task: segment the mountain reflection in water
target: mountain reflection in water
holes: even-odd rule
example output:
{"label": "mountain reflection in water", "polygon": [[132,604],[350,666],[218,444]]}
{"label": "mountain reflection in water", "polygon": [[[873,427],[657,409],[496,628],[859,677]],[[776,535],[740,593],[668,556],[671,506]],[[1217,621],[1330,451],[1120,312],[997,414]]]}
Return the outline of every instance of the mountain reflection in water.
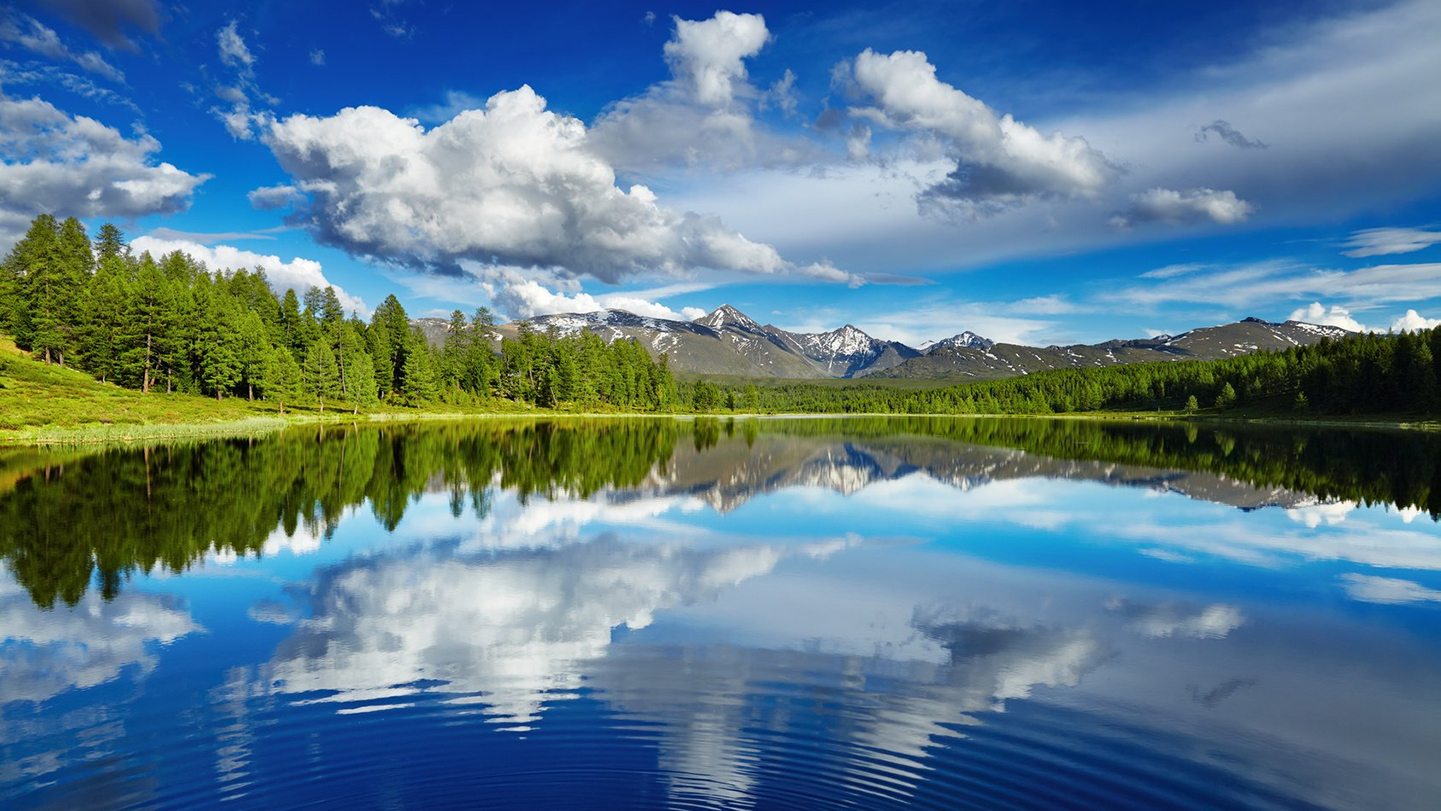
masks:
{"label": "mountain reflection in water", "polygon": [[430,807],[486,799],[494,807],[875,807],[1426,807],[1441,799],[1433,755],[1441,748],[1441,531],[1435,521],[1438,441],[1428,435],[991,419],[687,421],[624,419],[308,429],[267,438],[104,452],[0,457],[0,801],[15,807],[287,807],[318,803]]}

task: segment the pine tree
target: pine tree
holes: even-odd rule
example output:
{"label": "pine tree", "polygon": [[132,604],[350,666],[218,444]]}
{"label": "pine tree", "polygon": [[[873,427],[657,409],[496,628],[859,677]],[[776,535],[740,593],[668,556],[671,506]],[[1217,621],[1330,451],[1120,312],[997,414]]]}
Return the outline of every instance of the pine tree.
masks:
{"label": "pine tree", "polygon": [[471,339],[468,346],[469,354],[465,361],[465,365],[468,377],[468,389],[481,396],[488,397],[493,394],[497,366],[495,353],[492,349],[491,337],[494,333],[495,322],[491,313],[485,306],[477,309],[471,320]]}
{"label": "pine tree", "polygon": [[284,345],[289,349],[293,356],[303,356],[305,347],[301,325],[302,317],[299,304],[299,300],[294,289],[286,289],[280,303],[279,323],[284,337]]}
{"label": "pine tree", "polygon": [[1230,382],[1226,382],[1221,391],[1216,397],[1215,404],[1217,408],[1227,408],[1232,406],[1236,403],[1238,398],[1235,390]]}
{"label": "pine tree", "polygon": [[94,248],[100,262],[109,259],[123,259],[129,256],[129,247],[124,240],[123,232],[112,223],[107,222],[103,224],[97,233],[94,243]]}
{"label": "pine tree", "polygon": [[414,345],[406,354],[405,366],[402,373],[403,381],[403,401],[410,405],[419,406],[431,403],[438,399],[440,388],[436,364],[431,351],[418,331],[412,338]]}
{"label": "pine tree", "polygon": [[212,289],[208,282],[197,288],[196,308],[199,321],[195,332],[194,349],[199,368],[199,381],[219,399],[241,380],[243,369],[244,339],[241,334],[240,321],[233,302],[222,290]]}
{"label": "pine tree", "polygon": [[63,274],[59,240],[59,227],[52,215],[39,215],[31,224],[25,236],[14,246],[6,262],[10,274],[15,279],[16,299],[9,309],[11,322],[10,329],[20,347],[42,355],[47,363],[51,361],[50,352],[59,341],[55,308],[64,291],[52,292],[52,288],[63,287]]}
{"label": "pine tree", "polygon": [[303,373],[288,348],[282,345],[273,347],[267,352],[266,363],[260,385],[264,398],[276,400],[279,406],[279,413],[284,414],[285,402],[298,400],[304,394]]}
{"label": "pine tree", "polygon": [[335,398],[339,393],[339,379],[338,368],[334,354],[324,341],[315,341],[307,352],[304,367],[304,382],[306,393],[318,399],[320,412],[324,413],[324,402],[326,397]]}
{"label": "pine tree", "polygon": [[117,254],[103,256],[95,275],[85,289],[80,305],[79,328],[79,349],[85,369],[104,382],[119,377],[122,361],[124,322],[131,292],[128,266]]}
{"label": "pine tree", "polygon": [[[385,358],[378,354],[373,354],[377,377],[380,381],[382,390],[388,391],[391,396],[403,395],[407,389],[404,373],[405,364],[412,344],[409,318],[398,300],[393,294],[388,296],[376,310],[372,319],[372,327],[380,327],[384,336],[383,347],[388,354],[388,369]],[[421,340],[417,345],[423,347],[425,341]]]}
{"label": "pine tree", "polygon": [[255,390],[266,372],[266,364],[272,355],[268,332],[255,310],[246,310],[240,314],[237,345],[240,376],[240,382],[245,383],[247,400],[254,400]]}
{"label": "pine tree", "polygon": [[361,408],[371,408],[379,402],[373,362],[369,354],[364,352],[358,352],[354,354],[350,369],[350,381],[351,391],[349,396],[354,406],[354,410],[357,415]]}
{"label": "pine tree", "polygon": [[474,335],[463,312],[457,309],[451,314],[444,346],[441,353],[441,362],[440,373],[443,387],[449,391],[474,390],[467,366],[473,356],[472,347]]}
{"label": "pine tree", "polygon": [[178,314],[174,292],[171,286],[148,254],[144,254],[140,261],[131,297],[122,323],[121,344],[121,373],[139,385],[143,393],[148,393],[158,379],[164,351],[172,343]]}

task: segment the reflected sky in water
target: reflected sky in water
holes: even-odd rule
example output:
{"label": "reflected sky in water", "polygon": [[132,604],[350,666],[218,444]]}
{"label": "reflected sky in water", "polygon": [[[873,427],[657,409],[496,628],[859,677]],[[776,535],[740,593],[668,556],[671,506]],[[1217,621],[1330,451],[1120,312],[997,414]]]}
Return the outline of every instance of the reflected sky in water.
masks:
{"label": "reflected sky in water", "polygon": [[[0,798],[7,807],[292,807],[310,803],[421,808],[486,799],[496,807],[1227,807],[1420,808],[1441,804],[1441,529],[1420,503],[1379,503],[1368,493],[1283,485],[1220,463],[1150,467],[1095,451],[1058,456],[1003,443],[964,443],[943,432],[775,423],[634,427],[606,452],[651,448],[620,463],[577,452],[606,475],[556,462],[542,486],[514,480],[522,457],[560,458],[576,437],[497,428],[436,444],[426,429],[281,438],[239,448],[225,481],[286,481],[217,537],[146,552],[167,526],[143,521],[118,577],[96,567],[91,586],[48,603],[51,568],[116,556],[111,536],[64,554],[11,527],[0,573]],[[39,513],[56,488],[140,466],[152,506],[180,510],[207,497],[158,490],[163,465],[218,470],[211,449],[160,456],[56,459],[25,473],[0,502],[12,521],[25,508],[71,539],[99,529]],[[506,447],[496,464],[460,474],[453,456]],[[367,473],[339,473],[360,454]]]}

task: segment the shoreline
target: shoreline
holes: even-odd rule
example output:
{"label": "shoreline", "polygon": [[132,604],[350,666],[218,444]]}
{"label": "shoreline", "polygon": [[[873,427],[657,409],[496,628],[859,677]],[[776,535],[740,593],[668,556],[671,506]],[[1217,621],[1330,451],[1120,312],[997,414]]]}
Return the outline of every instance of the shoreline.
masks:
{"label": "shoreline", "polygon": [[386,411],[357,414],[341,412],[329,416],[310,413],[246,417],[238,420],[194,423],[93,423],[76,426],[43,426],[0,430],[0,448],[21,448],[126,445],[269,435],[292,427],[502,419],[596,419],[637,418],[693,420],[699,418],[738,419],[806,419],[895,418],[994,418],[1189,423],[1200,425],[1239,425],[1265,427],[1304,427],[1396,431],[1441,431],[1441,420],[1318,417],[1313,419],[1211,414],[1190,415],[1161,412],[1101,412],[1046,414],[850,413],[704,413],[576,412],[529,409],[518,411],[432,411],[409,413]]}

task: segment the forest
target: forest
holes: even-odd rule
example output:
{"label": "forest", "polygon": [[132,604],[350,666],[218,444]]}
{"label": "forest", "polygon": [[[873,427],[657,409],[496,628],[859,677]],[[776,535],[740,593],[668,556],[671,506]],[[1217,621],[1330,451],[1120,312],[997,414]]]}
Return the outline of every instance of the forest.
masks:
{"label": "forest", "polygon": [[[797,420],[568,418],[556,420],[445,421],[432,424],[301,426],[265,437],[85,451],[0,452],[0,563],[41,607],[76,604],[93,585],[109,600],[136,574],[155,571],[184,572],[214,549],[256,555],[276,532],[292,538],[301,527],[316,537],[328,537],[348,510],[363,504],[387,531],[399,525],[407,510],[425,493],[446,493],[452,514],[485,516],[497,491],[512,491],[519,499],[591,496],[607,488],[634,488],[666,469],[683,443],[703,452],[722,443],[755,443],[761,435],[797,438],[834,438],[881,450],[891,443],[938,440],[944,454],[965,445],[1020,449],[1039,458],[1097,461],[1159,471],[1207,471],[1264,488],[1281,487],[1327,499],[1416,508],[1441,518],[1441,437],[1431,432],[1356,432],[1338,429],[1230,427],[1089,420],[1048,420],[919,416]],[[718,453],[713,471],[715,485],[731,486],[744,476],[734,466],[749,457]]]}
{"label": "forest", "polygon": [[1056,370],[1008,378],[919,390],[863,382],[840,386],[791,381],[725,387],[702,380],[680,386],[681,401],[765,413],[1020,414],[1036,415],[1105,411],[1231,412],[1294,415],[1408,415],[1434,418],[1441,410],[1441,329],[1393,334],[1362,333],[1277,352],[1263,351],[1214,361],[1181,361]]}
{"label": "forest", "polygon": [[537,333],[521,322],[516,337],[501,339],[490,311],[452,312],[443,347],[430,345],[392,294],[366,320],[345,312],[333,288],[275,292],[261,269],[210,269],[180,251],[160,257],[133,254],[116,226],[104,224],[92,241],[80,221],[40,215],[0,266],[0,330],[42,361],[78,368],[98,379],[145,392],[180,392],[272,402],[281,413],[295,403],[318,409],[463,406],[481,410],[507,402],[560,410],[592,412],[998,414],[1046,414],[1104,411],[1232,412],[1298,415],[1434,415],[1441,410],[1441,329],[1397,334],[1367,334],[1213,361],[1183,361],[1060,370],[925,390],[855,381],[841,386],[779,379],[727,385],[704,379],[678,381],[664,355],[654,359],[636,340],[607,341],[594,334]]}
{"label": "forest", "polygon": [[388,296],[367,322],[345,312],[333,288],[275,292],[262,270],[212,270],[179,251],[158,258],[132,254],[116,226],[104,224],[92,242],[79,220],[40,215],[0,266],[0,331],[13,336],[17,345],[43,361],[84,370],[99,380],[146,392],[178,392],[273,401],[281,412],[290,404],[368,409],[381,403],[396,406],[472,405],[482,407],[496,397],[543,407],[566,405],[589,410],[666,411],[674,405],[677,387],[664,358],[657,361],[635,342],[606,343],[598,337],[543,335],[521,328],[518,337],[502,339],[496,352],[493,316],[483,307],[470,317],[454,311],[443,348],[430,346],[394,295]]}

